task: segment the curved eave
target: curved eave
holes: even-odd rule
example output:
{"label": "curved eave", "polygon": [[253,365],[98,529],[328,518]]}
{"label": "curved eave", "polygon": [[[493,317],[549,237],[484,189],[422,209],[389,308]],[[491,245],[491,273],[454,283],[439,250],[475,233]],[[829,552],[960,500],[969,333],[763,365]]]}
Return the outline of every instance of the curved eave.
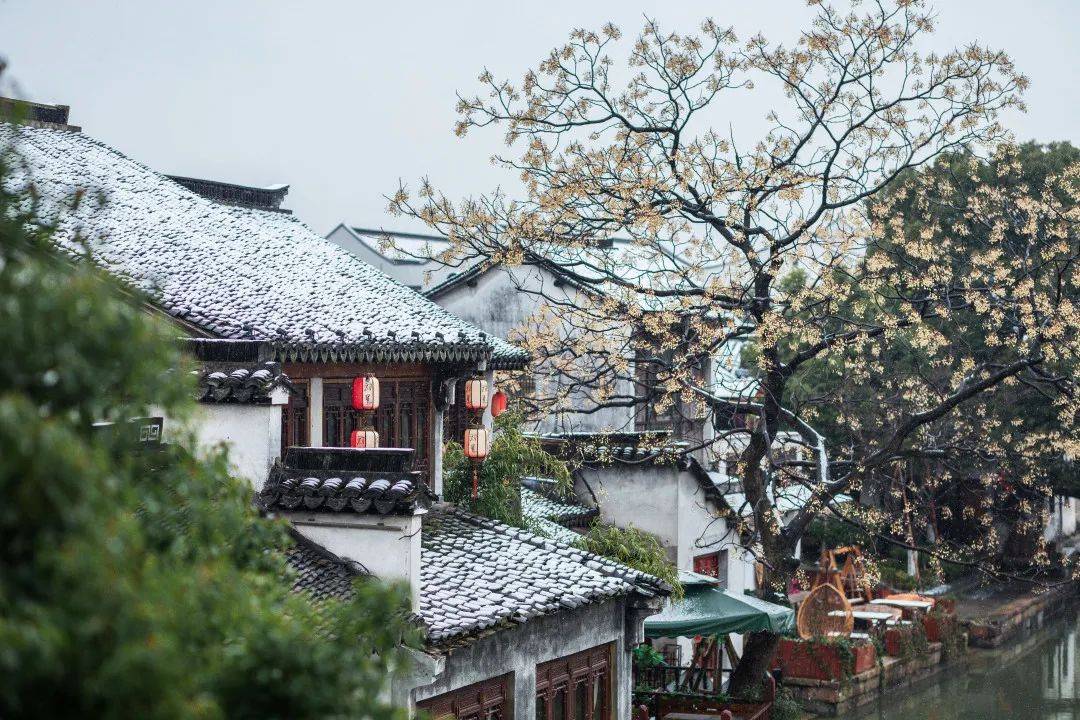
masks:
{"label": "curved eave", "polygon": [[314,343],[308,344],[273,342],[271,346],[273,359],[282,362],[359,362],[382,363],[397,362],[442,363],[477,362],[490,360],[491,348],[485,345],[455,344],[390,343],[364,344],[330,344]]}

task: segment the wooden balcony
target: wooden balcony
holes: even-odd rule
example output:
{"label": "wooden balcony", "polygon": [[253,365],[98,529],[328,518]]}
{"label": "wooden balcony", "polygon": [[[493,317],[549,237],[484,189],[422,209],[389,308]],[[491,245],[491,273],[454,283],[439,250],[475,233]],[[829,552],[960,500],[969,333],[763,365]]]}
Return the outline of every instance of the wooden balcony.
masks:
{"label": "wooden balcony", "polygon": [[732,718],[739,720],[766,720],[770,715],[775,693],[775,684],[770,681],[765,684],[761,698],[752,702],[731,700],[724,691],[729,670],[712,667],[697,667],[665,665],[634,669],[634,694],[635,718],[653,718],[663,720],[670,715],[681,719],[690,716],[721,717],[724,711],[729,711]]}

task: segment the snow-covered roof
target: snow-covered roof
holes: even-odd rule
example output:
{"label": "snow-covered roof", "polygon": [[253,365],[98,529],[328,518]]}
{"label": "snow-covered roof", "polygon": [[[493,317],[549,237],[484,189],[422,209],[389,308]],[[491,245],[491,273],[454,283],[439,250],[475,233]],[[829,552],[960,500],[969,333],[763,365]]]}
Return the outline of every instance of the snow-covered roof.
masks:
{"label": "snow-covered roof", "polygon": [[[801,484],[793,483],[781,488],[774,488],[774,484],[770,483],[766,488],[766,494],[770,502],[782,517],[788,513],[800,510],[810,501],[813,495],[811,488]],[[731,509],[744,517],[752,517],[752,509],[740,486],[736,486],[736,490],[724,493],[724,500]],[[838,503],[851,502],[851,496],[841,495],[835,498],[833,502]]]}
{"label": "snow-covered roof", "polygon": [[423,518],[420,608],[419,614],[429,629],[428,642],[436,647],[450,645],[544,615],[636,592],[649,596],[669,595],[671,589],[661,580],[574,547],[447,506],[436,506]]}
{"label": "snow-covered roof", "polygon": [[598,508],[585,506],[572,499],[554,497],[552,492],[545,492],[546,488],[555,486],[554,481],[547,478],[522,478],[523,485],[521,489],[521,510],[524,517],[545,534],[554,539],[569,544],[574,544],[581,540],[582,536],[570,528],[584,528],[600,513]]}
{"label": "snow-covered roof", "polygon": [[576,502],[571,499],[558,499],[523,486],[521,492],[522,514],[530,518],[541,518],[573,526],[577,526],[586,523],[598,514],[597,508],[589,507]]}
{"label": "snow-covered roof", "polygon": [[[74,254],[83,254],[79,239],[85,239],[96,263],[143,291],[167,313],[216,337],[260,340],[272,345],[277,360],[328,361],[476,361],[490,358],[503,367],[525,364],[525,353],[490,336],[318,235],[291,214],[214,203],[99,141],[78,132],[0,123],[0,148],[12,145],[24,161],[24,170],[16,169],[7,178],[8,189],[21,189],[31,182],[42,201],[42,211],[57,218],[57,243]],[[85,191],[85,197],[72,209],[69,202],[76,191]]]}

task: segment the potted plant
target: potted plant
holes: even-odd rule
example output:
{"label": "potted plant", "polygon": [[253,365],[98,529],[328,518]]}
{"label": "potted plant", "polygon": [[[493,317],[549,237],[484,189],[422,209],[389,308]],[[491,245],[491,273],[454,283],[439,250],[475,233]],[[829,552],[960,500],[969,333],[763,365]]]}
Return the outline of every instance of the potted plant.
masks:
{"label": "potted plant", "polygon": [[884,635],[884,648],[886,655],[893,657],[901,657],[905,655],[905,650],[911,647],[914,630],[911,625],[894,625],[886,628]]}
{"label": "potted plant", "polygon": [[928,642],[941,642],[946,635],[952,633],[956,620],[955,615],[946,613],[935,608],[933,611],[923,616],[922,623],[925,630],[926,638]]}
{"label": "potted plant", "polygon": [[872,643],[864,641],[857,642],[845,637],[834,639],[817,639],[803,640],[795,638],[782,638],[778,652],[778,659],[785,676],[821,680],[842,680],[873,668],[876,661],[876,649]]}

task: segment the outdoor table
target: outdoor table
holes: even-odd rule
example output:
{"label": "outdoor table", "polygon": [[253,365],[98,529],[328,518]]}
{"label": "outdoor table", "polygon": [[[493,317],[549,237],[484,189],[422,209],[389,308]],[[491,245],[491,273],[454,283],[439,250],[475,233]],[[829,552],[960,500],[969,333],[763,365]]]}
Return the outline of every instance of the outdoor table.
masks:
{"label": "outdoor table", "polygon": [[930,610],[933,606],[933,602],[901,599],[879,598],[870,601],[870,604],[881,605],[885,605],[907,609]]}
{"label": "outdoor table", "polygon": [[[893,619],[894,615],[893,613],[883,611],[861,610],[851,610],[852,619],[866,621],[872,629],[877,627]],[[828,616],[837,617],[841,617],[845,615],[847,611],[839,610],[830,611]],[[857,633],[852,633],[853,638]]]}
{"label": "outdoor table", "polygon": [[[857,610],[852,610],[851,614],[854,619],[871,621],[872,622],[880,622],[889,620],[893,617],[893,613],[881,611]],[[829,616],[836,617],[841,617],[847,614],[847,611],[841,610],[829,611]]]}

